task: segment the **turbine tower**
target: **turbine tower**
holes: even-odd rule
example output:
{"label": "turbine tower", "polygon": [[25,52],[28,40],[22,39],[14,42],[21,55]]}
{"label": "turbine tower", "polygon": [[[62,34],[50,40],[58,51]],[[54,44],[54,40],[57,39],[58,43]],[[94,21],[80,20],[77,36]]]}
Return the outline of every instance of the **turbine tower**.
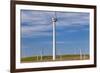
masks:
{"label": "turbine tower", "polygon": [[53,29],[53,60],[57,59],[56,58],[56,24],[57,18],[56,17],[56,13],[55,11],[54,16],[52,19]]}

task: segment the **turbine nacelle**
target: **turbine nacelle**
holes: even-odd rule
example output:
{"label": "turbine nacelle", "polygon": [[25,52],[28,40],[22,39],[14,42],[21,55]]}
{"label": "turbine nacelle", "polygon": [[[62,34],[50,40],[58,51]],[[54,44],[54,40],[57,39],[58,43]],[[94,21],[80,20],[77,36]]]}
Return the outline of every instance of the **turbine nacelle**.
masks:
{"label": "turbine nacelle", "polygon": [[53,17],[52,20],[54,22],[58,21],[56,20],[58,19]]}

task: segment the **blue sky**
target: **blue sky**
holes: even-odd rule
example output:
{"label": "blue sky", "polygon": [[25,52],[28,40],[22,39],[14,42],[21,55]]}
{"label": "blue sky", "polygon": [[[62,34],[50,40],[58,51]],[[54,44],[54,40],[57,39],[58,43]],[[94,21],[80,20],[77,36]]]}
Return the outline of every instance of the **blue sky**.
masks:
{"label": "blue sky", "polygon": [[[54,17],[55,12],[53,11],[43,11],[27,10],[21,10],[21,57],[32,56],[36,55],[40,55],[41,54],[41,50],[43,50],[43,54],[46,55],[52,55],[52,24],[52,17]],[[80,49],[82,50],[82,54],[83,53],[89,54],[89,13],[83,12],[63,12],[57,11],[59,12],[56,12],[57,19],[56,26],[56,53],[59,54],[79,54]]]}

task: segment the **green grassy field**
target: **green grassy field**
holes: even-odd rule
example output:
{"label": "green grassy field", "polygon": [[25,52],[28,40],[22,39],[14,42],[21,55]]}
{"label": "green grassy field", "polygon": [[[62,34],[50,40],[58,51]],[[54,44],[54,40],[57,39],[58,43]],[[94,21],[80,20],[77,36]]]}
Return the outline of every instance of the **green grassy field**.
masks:
{"label": "green grassy field", "polygon": [[87,55],[82,55],[82,58],[80,59],[80,55],[76,54],[78,55],[60,55],[56,56],[56,60],[53,60],[52,57],[53,56],[44,56],[40,57],[42,56],[37,56],[27,57],[21,58],[21,62],[23,63],[27,62],[25,63],[30,62],[41,62],[52,61],[63,61],[67,60],[65,61],[71,60],[85,60],[89,59],[89,55],[85,54]]}

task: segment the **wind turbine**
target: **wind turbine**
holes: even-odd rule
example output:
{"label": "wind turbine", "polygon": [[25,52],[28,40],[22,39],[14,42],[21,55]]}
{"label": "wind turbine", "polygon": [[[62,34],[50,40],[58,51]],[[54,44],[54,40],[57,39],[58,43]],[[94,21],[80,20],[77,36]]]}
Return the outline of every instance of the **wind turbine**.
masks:
{"label": "wind turbine", "polygon": [[52,17],[52,21],[53,29],[53,60],[56,60],[56,23],[57,21],[61,21],[64,20],[64,17],[57,17],[57,12],[55,10],[54,15],[54,17]]}
{"label": "wind turbine", "polygon": [[82,50],[80,48],[80,60],[82,60]]}
{"label": "wind turbine", "polygon": [[41,48],[40,53],[40,59],[42,62],[43,58],[43,48]]}
{"label": "wind turbine", "polygon": [[53,60],[56,60],[56,23],[57,21],[56,12],[54,12],[54,17],[52,17],[52,21],[53,29]]}

